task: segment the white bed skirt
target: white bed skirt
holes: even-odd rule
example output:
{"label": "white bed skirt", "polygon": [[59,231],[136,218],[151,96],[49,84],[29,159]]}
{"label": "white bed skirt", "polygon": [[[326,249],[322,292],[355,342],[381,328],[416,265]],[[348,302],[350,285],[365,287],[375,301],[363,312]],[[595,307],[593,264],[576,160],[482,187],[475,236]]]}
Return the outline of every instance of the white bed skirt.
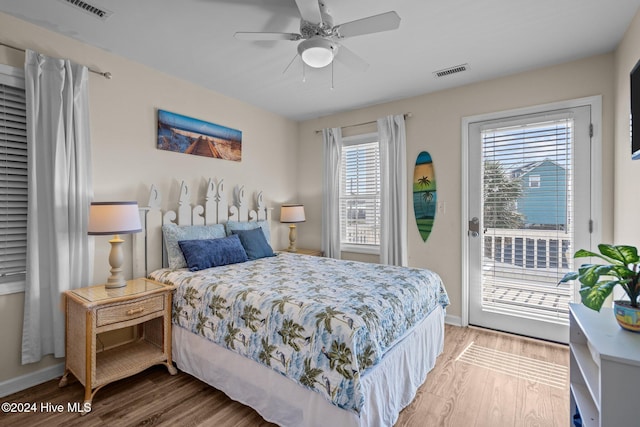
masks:
{"label": "white bed skirt", "polygon": [[188,373],[222,391],[232,399],[254,408],[264,419],[282,426],[300,427],[353,426],[392,426],[397,420],[400,411],[414,399],[417,390],[424,382],[429,371],[434,367],[437,356],[443,351],[444,339],[444,309],[439,306],[411,331],[383,357],[381,361],[360,379],[366,400],[359,418],[355,413],[338,408],[318,393],[305,388],[268,367],[215,344],[178,326],[173,326],[173,359],[180,370]]}

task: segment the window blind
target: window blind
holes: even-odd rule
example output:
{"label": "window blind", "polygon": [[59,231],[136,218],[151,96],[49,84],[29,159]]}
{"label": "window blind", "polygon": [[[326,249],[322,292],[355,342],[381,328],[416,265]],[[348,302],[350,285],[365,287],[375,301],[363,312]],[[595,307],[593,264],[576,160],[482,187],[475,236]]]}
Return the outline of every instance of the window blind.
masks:
{"label": "window blind", "polygon": [[27,174],[26,112],[25,92],[23,88],[19,88],[4,84],[0,84],[0,284],[24,281],[26,268],[27,194],[28,179]]}
{"label": "window blind", "polygon": [[483,308],[529,317],[564,321],[568,320],[568,306],[572,293],[571,286],[557,286],[558,281],[570,269],[573,244],[572,215],[573,210],[572,191],[573,118],[563,118],[555,120],[536,120],[517,126],[486,128],[481,133],[483,159],[483,222],[484,226],[483,271]]}
{"label": "window blind", "polygon": [[378,246],[380,239],[380,165],[379,142],[372,142],[343,146],[342,153],[340,194],[340,211],[341,243],[349,245],[359,245]]}

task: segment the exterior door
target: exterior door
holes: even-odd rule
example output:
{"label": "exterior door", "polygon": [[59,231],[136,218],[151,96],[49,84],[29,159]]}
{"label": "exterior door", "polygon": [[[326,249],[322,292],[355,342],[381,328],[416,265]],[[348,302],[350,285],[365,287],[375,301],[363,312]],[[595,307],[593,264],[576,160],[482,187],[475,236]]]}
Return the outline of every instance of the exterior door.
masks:
{"label": "exterior door", "polygon": [[468,258],[469,324],[560,342],[568,342],[568,303],[577,300],[578,294],[572,283],[557,285],[563,275],[574,268],[572,254],[579,248],[591,248],[591,233],[593,225],[591,181],[600,178],[592,176],[591,157],[591,106],[587,105],[469,123],[468,134]]}

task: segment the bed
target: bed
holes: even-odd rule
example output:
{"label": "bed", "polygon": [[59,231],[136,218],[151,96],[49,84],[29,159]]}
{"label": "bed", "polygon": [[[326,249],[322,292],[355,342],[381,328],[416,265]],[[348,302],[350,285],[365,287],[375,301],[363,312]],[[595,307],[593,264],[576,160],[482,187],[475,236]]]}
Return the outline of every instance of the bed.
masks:
{"label": "bed", "polygon": [[[261,192],[256,195],[255,208],[249,209],[243,187],[236,188],[233,205],[228,203],[224,183],[208,180],[205,205],[191,207],[188,186],[181,184],[177,211],[160,212],[160,193],[152,186],[149,206],[143,209],[144,234],[136,239],[136,269],[155,280],[177,286],[173,304],[173,358],[179,368],[224,392],[233,399],[252,407],[267,420],[283,426],[389,426],[394,424],[400,411],[411,402],[444,347],[444,312],[449,300],[439,275],[427,270],[379,265],[294,254],[269,252],[270,210],[266,207]],[[204,256],[215,264],[202,261],[202,254],[212,252],[216,254]],[[245,260],[240,252],[249,254]]]}

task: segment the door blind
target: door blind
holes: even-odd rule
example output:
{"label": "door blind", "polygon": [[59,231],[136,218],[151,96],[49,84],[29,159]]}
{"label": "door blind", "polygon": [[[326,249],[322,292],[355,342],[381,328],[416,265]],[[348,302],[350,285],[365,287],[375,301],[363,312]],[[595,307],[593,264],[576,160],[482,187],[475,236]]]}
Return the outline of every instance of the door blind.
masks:
{"label": "door blind", "polygon": [[341,179],[340,188],[340,216],[341,244],[379,246],[380,226],[380,166],[379,143],[373,142],[343,146],[342,151]]}
{"label": "door blind", "polygon": [[0,284],[24,280],[26,268],[27,192],[27,154],[26,131],[26,109],[25,92],[23,88],[18,88],[0,83]]}
{"label": "door blind", "polygon": [[557,286],[559,280],[571,268],[572,240],[572,170],[573,118],[565,118],[557,120],[535,120],[515,126],[485,128],[481,133],[483,164],[483,222],[484,230],[482,274],[482,309],[527,317],[564,322],[568,321],[568,304],[572,295],[571,284]]}

